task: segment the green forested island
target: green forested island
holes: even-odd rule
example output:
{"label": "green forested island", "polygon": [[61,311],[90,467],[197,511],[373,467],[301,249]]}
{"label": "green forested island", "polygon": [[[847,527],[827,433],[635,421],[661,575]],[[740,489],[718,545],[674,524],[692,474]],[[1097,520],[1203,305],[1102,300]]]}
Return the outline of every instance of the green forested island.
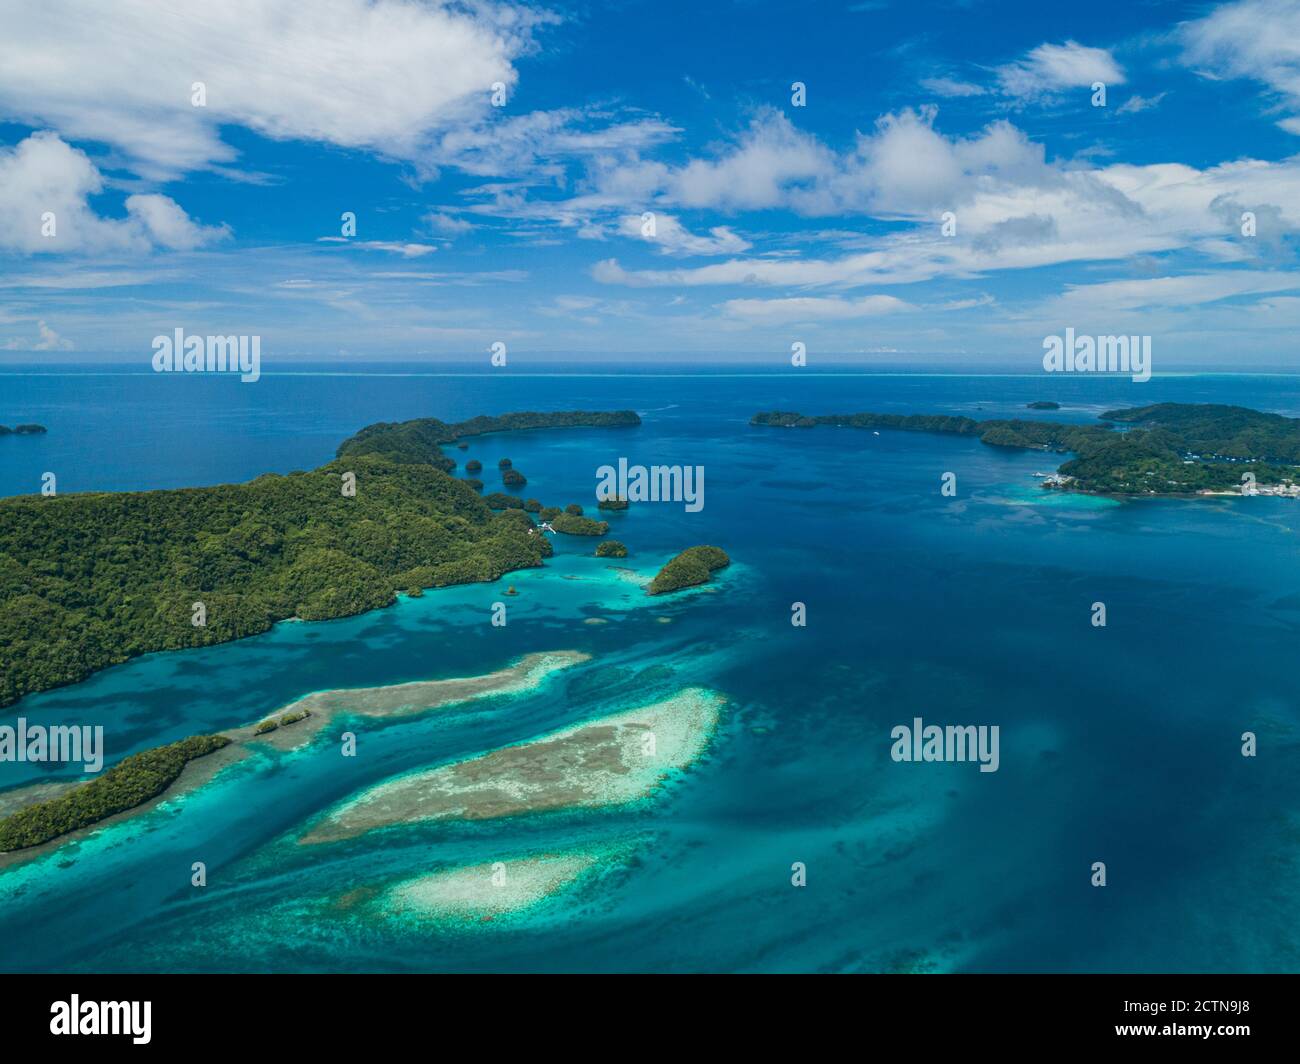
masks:
{"label": "green forested island", "polygon": [[509,429],[640,424],[634,412],[517,413],[450,424],[433,419],[369,426],[340,445],[338,459],[313,471],[264,475],[247,483],[178,490],[0,498],[0,706],[30,693],[80,681],[95,671],[147,652],[213,644],[259,633],[290,617],[315,620],[346,616],[390,604],[399,590],[495,580],[508,571],[541,565],[552,549],[515,497],[485,498],[446,472],[455,466],[439,447],[461,436]]}
{"label": "green forested island", "polygon": [[228,745],[230,740],[219,734],[192,737],[127,757],[102,775],[54,799],[36,803],[0,820],[0,853],[37,845],[140,805],[165,791],[189,762]]}
{"label": "green forested island", "polygon": [[48,430],[44,426],[37,424],[20,424],[11,428],[4,425],[0,425],[0,436],[8,435],[12,434],[17,435],[34,435],[45,434]]}
{"label": "green forested island", "polygon": [[702,545],[686,549],[665,564],[648,587],[648,594],[655,595],[668,593],[708,582],[713,572],[730,565],[730,558],[723,550],[714,546]]}
{"label": "green forested island", "polygon": [[[434,418],[420,419],[397,423],[377,423],[363,429],[339,445],[337,458],[366,454],[381,454],[398,463],[430,464],[445,471],[454,468],[455,462],[443,454],[440,444],[454,443],[462,438],[496,432],[561,427],[637,427],[642,422],[634,411],[596,412],[573,411],[546,413],[524,412],[493,416],[482,416],[458,423],[447,423]],[[505,459],[502,468],[510,468],[510,461]]]}
{"label": "green forested island", "polygon": [[1085,425],[1017,419],[977,421],[966,417],[942,415],[861,414],[808,416],[785,412],[759,413],[750,422],[754,425],[806,428],[828,426],[944,433],[975,437],[987,445],[1074,453],[1075,457],[1061,465],[1051,484],[1072,490],[1119,495],[1166,495],[1241,491],[1244,473],[1252,473],[1260,492],[1287,494],[1300,478],[1300,419],[1228,405],[1164,403],[1107,411],[1100,416],[1104,424]]}

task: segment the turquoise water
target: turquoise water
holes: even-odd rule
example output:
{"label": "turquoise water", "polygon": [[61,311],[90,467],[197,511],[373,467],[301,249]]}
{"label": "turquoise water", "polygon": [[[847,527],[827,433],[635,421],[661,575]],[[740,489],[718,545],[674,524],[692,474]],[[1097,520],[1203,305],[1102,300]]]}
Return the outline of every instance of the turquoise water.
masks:
{"label": "turquoise water", "polygon": [[[0,969],[10,970],[552,971],[979,971],[1300,970],[1300,789],[1296,639],[1300,625],[1300,503],[1271,498],[1114,501],[1039,494],[1033,475],[1056,461],[954,438],[827,429],[796,433],[748,427],[756,410],[943,412],[1089,419],[1110,406],[1171,400],[1232,402],[1300,414],[1300,379],[1260,377],[1160,377],[1143,386],[1114,380],[872,375],[268,376],[256,385],[129,375],[1,374],[0,422],[42,421],[49,437],[0,440],[0,489],[30,491],[44,469],[59,470],[62,491],[207,483],[320,464],[343,437],[369,421],[527,409],[636,408],[640,430],[534,432],[473,439],[463,458],[510,456],[543,501],[592,503],[596,466],[618,460],[705,466],[704,510],[650,503],[610,519],[632,556],[611,566],[578,537],[559,537],[549,566],[489,584],[442,590],[360,617],[319,624],[284,623],[264,636],[206,650],[148,656],[6,709],[2,718],[105,725],[110,760],[187,735],[249,723],[311,691],[490,673],[531,651],[582,650],[592,660],[550,676],[538,689],[388,721],[336,718],[308,749],[254,754],[193,793],[0,873]],[[665,697],[692,685],[720,691],[729,701],[707,755],[648,799],[626,807],[471,822],[403,825],[334,844],[301,847],[295,840],[323,812],[393,775],[442,764]],[[617,854],[596,874],[508,921],[445,927],[339,903],[349,892],[529,853],[586,850]],[[890,728],[919,716],[928,723],[999,725],[1001,768],[892,762]],[[690,543],[718,543],[736,560],[711,589],[648,600],[634,582]],[[2,764],[0,787],[48,778],[30,765]],[[1028,414],[1025,402],[1058,398],[1065,410]],[[1259,757],[1240,756],[1244,730],[1259,734]],[[1107,863],[1108,886],[1089,886],[1092,862]],[[1089,624],[1092,602],[1107,603],[1107,628]],[[357,734],[357,757],[339,756],[339,736]],[[192,862],[206,862],[208,886],[190,886]],[[489,624],[493,602],[508,602],[506,627]],[[790,625],[791,603],[807,604],[807,628]],[[938,492],[946,471],[958,476],[956,499]],[[794,862],[807,866],[807,887],[790,885]]]}

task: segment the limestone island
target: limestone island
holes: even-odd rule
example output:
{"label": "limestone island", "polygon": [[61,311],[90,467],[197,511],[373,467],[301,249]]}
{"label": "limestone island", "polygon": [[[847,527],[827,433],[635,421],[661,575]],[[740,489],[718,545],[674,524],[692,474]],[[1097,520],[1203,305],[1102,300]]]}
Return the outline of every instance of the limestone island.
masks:
{"label": "limestone island", "polygon": [[1076,456],[1061,465],[1056,474],[1042,478],[1044,488],[1117,496],[1264,495],[1300,497],[1300,419],[1229,405],[1165,403],[1112,410],[1099,415],[1104,425],[1010,419],[978,421],[962,416],[859,413],[811,416],[786,412],[759,413],[750,425],[790,428],[829,426],[953,434],[975,438],[992,446],[1072,453]]}
{"label": "limestone island", "polygon": [[1044,400],[1038,400],[1026,404],[1028,409],[1039,410],[1059,410],[1061,405],[1059,402]]}
{"label": "limestone island", "polygon": [[38,424],[20,424],[11,428],[4,425],[0,425],[0,436],[11,435],[38,435],[47,433],[47,428]]}
{"label": "limestone island", "polygon": [[687,688],[664,700],[589,721],[545,736],[435,768],[402,775],[369,788],[330,811],[299,837],[301,845],[337,841],[394,824],[449,820],[484,820],[565,809],[616,806],[651,796],[672,774],[685,770],[704,753],[717,726],[724,700],[720,694],[703,688]]}
{"label": "limestone island", "polygon": [[731,560],[723,550],[714,546],[701,545],[684,550],[664,565],[647,588],[647,593],[652,595],[665,594],[706,583],[710,580],[712,573],[729,565]]}
{"label": "limestone island", "polygon": [[[456,465],[441,449],[461,438],[492,432],[574,427],[623,428],[641,424],[634,411],[507,414],[454,423],[430,419],[370,425],[339,445],[336,459],[310,472],[267,474],[245,483],[176,490],[80,493],[0,498],[0,706],[10,705],[27,694],[78,682],[99,670],[150,652],[216,644],[264,632],[280,621],[333,619],[388,606],[410,589],[495,581],[508,572],[541,566],[554,551],[516,497],[481,498],[472,486],[449,475]],[[70,558],[94,559],[94,565],[73,575],[66,569]],[[196,603],[202,605],[205,624],[194,625]],[[604,534],[585,525],[570,532]]]}

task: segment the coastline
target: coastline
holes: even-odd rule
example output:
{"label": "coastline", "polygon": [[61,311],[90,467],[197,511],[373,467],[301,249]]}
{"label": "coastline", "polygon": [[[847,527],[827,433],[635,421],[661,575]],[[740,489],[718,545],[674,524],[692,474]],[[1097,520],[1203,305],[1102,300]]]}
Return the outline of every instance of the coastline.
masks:
{"label": "coastline", "polygon": [[[183,797],[214,779],[221,770],[255,753],[258,745],[284,752],[306,747],[329,722],[346,713],[375,719],[416,716],[433,710],[536,687],[556,671],[590,660],[591,655],[573,650],[529,653],[505,668],[479,676],[410,682],[384,687],[328,690],[309,694],[270,714],[267,720],[301,708],[310,708],[310,716],[260,735],[256,733],[257,722],[220,732],[230,740],[229,744],[189,763],[168,787],[145,802],[32,847],[0,853],[0,871],[84,838],[103,828],[148,813],[166,801]],[[92,780],[84,779],[75,781],[40,782],[3,792],[3,816],[68,793]]]}

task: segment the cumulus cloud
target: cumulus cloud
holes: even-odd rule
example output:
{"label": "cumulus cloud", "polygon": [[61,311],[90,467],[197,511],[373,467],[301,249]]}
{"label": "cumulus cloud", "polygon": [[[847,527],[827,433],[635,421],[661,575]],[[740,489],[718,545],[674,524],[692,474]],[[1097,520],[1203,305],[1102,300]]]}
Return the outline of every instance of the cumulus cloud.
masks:
{"label": "cumulus cloud", "polygon": [[[522,7],[407,3],[400,0],[224,0],[182,0],[161,6],[151,0],[117,0],[107,5],[88,5],[77,0],[47,0],[39,6],[10,10],[0,39],[0,113],[30,125],[52,126],[71,139],[106,143],[122,151],[145,176],[160,178],[235,159],[235,150],[221,140],[220,125],[241,125],[270,138],[311,140],[345,147],[373,149],[402,159],[417,156],[430,131],[490,108],[491,85],[500,82],[510,92],[518,78],[511,60],[527,50],[542,16]],[[192,85],[203,82],[207,105],[193,106]]]}
{"label": "cumulus cloud", "polygon": [[20,337],[10,338],[0,345],[0,349],[14,351],[67,351],[75,349],[73,342],[63,337],[43,320],[38,320],[37,325],[37,335],[35,339]]}
{"label": "cumulus cloud", "polygon": [[991,182],[1035,183],[1054,179],[1054,173],[1044,164],[1044,150],[1009,123],[999,120],[970,138],[946,138],[933,128],[937,111],[930,107],[883,115],[872,132],[859,135],[850,151],[838,154],[811,135],[796,129],[785,115],[769,109],[759,113],[735,142],[717,147],[710,157],[693,159],[677,167],[640,159],[594,172],[592,192],[566,202],[568,210],[591,210],[615,204],[659,205],[727,211],[786,209],[808,216],[864,213],[892,217],[917,216],[963,203]]}
{"label": "cumulus cloud", "polygon": [[[1201,170],[1179,164],[1115,165],[1089,170],[1052,167],[1046,175],[1031,167],[1018,180],[996,177],[974,183],[970,197],[955,209],[956,235],[944,236],[938,215],[918,215],[914,228],[864,240],[865,250],[836,257],[738,257],[695,268],[629,270],[611,258],[597,264],[591,273],[601,283],[645,287],[689,287],[735,285],[845,288],[907,284],[939,277],[972,278],[993,271],[1027,269],[1063,263],[1120,261],[1177,250],[1201,251],[1219,261],[1243,261],[1264,255],[1270,241],[1261,235],[1290,233],[1300,226],[1300,158],[1274,163],[1244,159]],[[1254,211],[1260,235],[1246,240],[1241,233],[1241,212]]]}
{"label": "cumulus cloud", "polygon": [[1072,40],[1060,45],[1045,43],[1033,49],[1022,59],[997,69],[997,80],[1002,92],[1010,96],[1028,99],[1050,95],[1074,88],[1086,88],[1099,81],[1109,86],[1124,84],[1126,79],[1122,69],[1107,50],[1084,46]]}
{"label": "cumulus cloud", "polygon": [[125,200],[126,217],[118,219],[99,216],[88,200],[104,190],[103,176],[85,153],[68,145],[56,133],[45,131],[32,134],[11,149],[0,149],[0,248],[29,253],[68,251],[107,252],[138,252],[160,247],[186,251],[218,241],[229,234],[225,227],[200,226],[172,199],[158,194],[135,194]]}

